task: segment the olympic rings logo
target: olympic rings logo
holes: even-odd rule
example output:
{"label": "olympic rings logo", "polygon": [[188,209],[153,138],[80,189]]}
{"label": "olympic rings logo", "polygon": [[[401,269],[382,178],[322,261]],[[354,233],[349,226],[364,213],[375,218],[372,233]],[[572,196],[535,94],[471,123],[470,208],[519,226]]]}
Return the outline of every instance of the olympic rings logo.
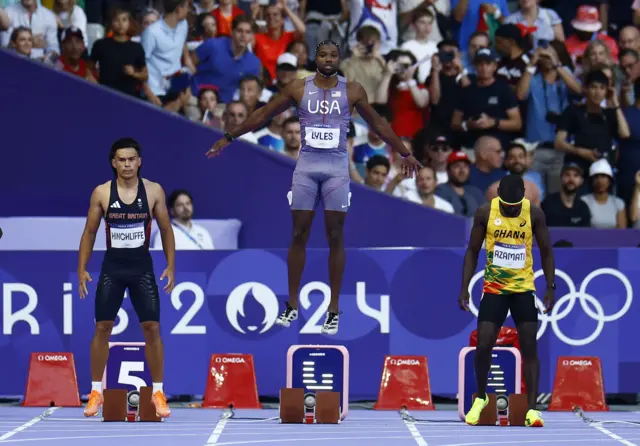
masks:
{"label": "olympic rings logo", "polygon": [[[593,271],[585,277],[578,291],[572,278],[562,270],[555,269],[556,278],[562,279],[567,285],[569,290],[567,294],[556,300],[554,307],[549,314],[539,313],[540,326],[537,335],[537,339],[541,338],[550,323],[556,336],[565,343],[572,346],[583,346],[589,344],[599,337],[606,322],[617,321],[627,313],[632,304],[633,298],[633,288],[627,277],[618,270],[611,268],[601,268]],[[589,284],[593,279],[602,275],[611,275],[620,280],[626,290],[626,299],[622,308],[614,314],[606,315],[603,308],[598,299],[586,291]],[[577,300],[580,304],[581,308],[590,318],[597,322],[596,328],[592,334],[582,339],[574,339],[564,334],[559,327],[558,322],[566,317],[574,308]],[[478,310],[473,301],[473,287],[484,275],[484,271],[481,270],[474,275],[469,286],[470,297],[469,308],[476,318],[478,315]],[[543,301],[536,296],[536,307],[539,311],[545,307]],[[537,270],[534,275],[534,280],[544,274],[542,270]]]}

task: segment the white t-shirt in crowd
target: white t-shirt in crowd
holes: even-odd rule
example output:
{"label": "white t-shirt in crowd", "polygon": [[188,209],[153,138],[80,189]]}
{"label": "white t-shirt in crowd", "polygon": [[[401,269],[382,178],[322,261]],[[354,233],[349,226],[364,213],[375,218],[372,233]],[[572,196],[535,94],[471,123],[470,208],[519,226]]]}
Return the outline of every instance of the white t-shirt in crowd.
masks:
{"label": "white t-shirt in crowd", "polygon": [[[212,239],[207,229],[192,222],[190,228],[172,220],[172,226],[174,234],[176,250],[211,250],[215,249]],[[161,233],[156,234],[153,246],[154,249],[163,249]]]}
{"label": "white t-shirt in crowd", "polygon": [[[434,195],[435,204],[434,202],[434,208],[445,212],[453,214],[454,210],[453,206],[447,201],[440,197],[436,195]],[[423,202],[417,191],[407,191],[405,198],[415,203],[423,204]]]}
{"label": "white t-shirt in crowd", "polygon": [[416,40],[409,40],[402,44],[401,49],[411,52],[420,64],[418,68],[418,78],[421,83],[424,83],[431,72],[431,57],[438,52],[437,44],[430,41],[424,42],[420,42]]}

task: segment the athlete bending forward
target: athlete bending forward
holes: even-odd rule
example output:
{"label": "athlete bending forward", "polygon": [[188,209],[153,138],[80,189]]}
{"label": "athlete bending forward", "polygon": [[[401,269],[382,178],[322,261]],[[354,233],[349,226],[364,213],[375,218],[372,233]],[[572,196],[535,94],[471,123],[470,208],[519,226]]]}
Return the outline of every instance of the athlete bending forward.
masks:
{"label": "athlete bending forward", "polygon": [[348,81],[337,74],[340,58],[338,45],[331,41],[323,41],[317,46],[316,57],[317,73],[306,78],[293,81],[278,95],[277,99],[258,109],[242,124],[228,132],[206,153],[210,157],[217,156],[225,146],[238,137],[266,123],[274,116],[288,109],[292,104],[298,107],[302,136],[302,146],[293,177],[289,199],[293,220],[293,234],[288,256],[289,302],[276,323],[287,328],[298,316],[298,295],[306,257],[305,250],[317,204],[322,199],[325,212],[325,225],[329,248],[329,274],[331,298],[322,333],[333,335],[338,332],[339,296],[345,264],[343,228],[347,211],[351,203],[349,163],[346,141],[351,115],[354,108],[376,133],[404,158],[403,171],[406,177],[411,177],[421,165],[407,149],[388,124],[376,113],[368,102],[366,92],[359,83]]}
{"label": "athlete bending forward", "polygon": [[94,244],[97,231],[103,215],[106,223],[107,247],[96,291],[95,308],[96,329],[91,345],[91,362],[92,390],[84,414],[88,416],[96,416],[102,403],[102,379],[109,352],[108,344],[117,314],[123,302],[125,290],[129,289],[129,295],[142,327],[146,343],[145,352],[153,383],[152,401],[155,406],[157,417],[168,418],[170,414],[163,388],[163,367],[164,355],[159,324],[160,317],[159,294],[153,270],[149,247],[152,218],[156,218],[161,234],[167,266],[160,279],[167,278],[166,292],[171,292],[174,285],[175,241],[162,187],[158,184],[139,177],[141,162],[141,152],[139,142],[129,138],[122,138],[113,143],[110,154],[112,167],[117,178],[96,187],[91,196],[89,213],[80,244],[78,266],[79,290],[81,299],[88,295],[86,282],[92,280],[86,269]]}
{"label": "athlete bending forward", "polygon": [[480,207],[476,212],[469,243],[464,260],[462,288],[458,303],[463,310],[469,311],[469,286],[476,269],[479,252],[486,237],[486,247],[487,260],[484,277],[483,297],[480,304],[477,329],[478,341],[475,356],[475,372],[477,384],[477,395],[470,410],[466,415],[466,422],[474,426],[478,423],[481,413],[489,401],[486,390],[493,349],[502,326],[510,310],[518,332],[520,347],[524,362],[524,370],[528,404],[525,425],[532,427],[541,427],[545,424],[536,408],[540,366],[537,351],[538,312],[536,304],[532,250],[533,236],[535,236],[540,252],[542,267],[547,284],[544,299],[545,313],[550,312],[554,304],[555,276],[554,258],[544,212],[524,197],[525,188],[521,175],[507,175],[499,182],[498,197]]}

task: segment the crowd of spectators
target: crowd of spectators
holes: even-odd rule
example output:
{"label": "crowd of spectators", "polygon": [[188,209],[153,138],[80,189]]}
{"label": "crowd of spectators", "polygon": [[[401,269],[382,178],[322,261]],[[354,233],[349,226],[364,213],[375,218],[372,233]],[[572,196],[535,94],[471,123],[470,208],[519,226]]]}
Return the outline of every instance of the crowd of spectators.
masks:
{"label": "crowd of spectators", "polygon": [[[315,47],[324,38],[339,42],[342,54],[341,75],[361,83],[374,107],[425,166],[414,179],[401,178],[398,158],[357,114],[352,120],[349,141],[352,179],[382,192],[445,212],[471,217],[479,206],[496,195],[499,179],[508,172],[524,176],[527,198],[544,209],[550,226],[614,228],[640,227],[640,0],[84,0],[0,0],[0,44],[19,54],[203,124],[222,130],[240,124],[250,113],[273,99],[286,84],[314,73]],[[273,118],[265,127],[243,136],[245,140],[296,160],[300,146],[300,126],[295,107]]]}

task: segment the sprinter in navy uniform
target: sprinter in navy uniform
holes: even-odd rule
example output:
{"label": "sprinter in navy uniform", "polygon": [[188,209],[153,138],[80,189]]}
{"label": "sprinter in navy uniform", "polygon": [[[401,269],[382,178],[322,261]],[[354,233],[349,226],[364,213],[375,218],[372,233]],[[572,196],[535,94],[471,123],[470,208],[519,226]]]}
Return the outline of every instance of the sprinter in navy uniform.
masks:
{"label": "sprinter in navy uniform", "polygon": [[140,177],[141,151],[139,143],[132,138],[122,138],[113,143],[110,155],[112,168],[116,178],[96,187],[92,194],[88,216],[80,244],[78,266],[79,292],[82,299],[88,294],[86,283],[92,279],[86,270],[100,222],[104,216],[106,226],[107,246],[96,291],[95,310],[96,329],[91,346],[92,391],[85,412],[85,416],[96,416],[103,401],[102,394],[102,379],[109,352],[108,344],[117,314],[123,302],[125,290],[129,289],[129,295],[143,329],[146,343],[146,356],[153,383],[152,401],[155,406],[157,417],[168,418],[170,414],[163,388],[163,367],[164,355],[159,326],[160,314],[160,300],[149,249],[152,218],[156,218],[161,234],[167,266],[160,279],[168,279],[164,290],[170,293],[174,285],[175,241],[166,204],[164,191],[160,185]]}

